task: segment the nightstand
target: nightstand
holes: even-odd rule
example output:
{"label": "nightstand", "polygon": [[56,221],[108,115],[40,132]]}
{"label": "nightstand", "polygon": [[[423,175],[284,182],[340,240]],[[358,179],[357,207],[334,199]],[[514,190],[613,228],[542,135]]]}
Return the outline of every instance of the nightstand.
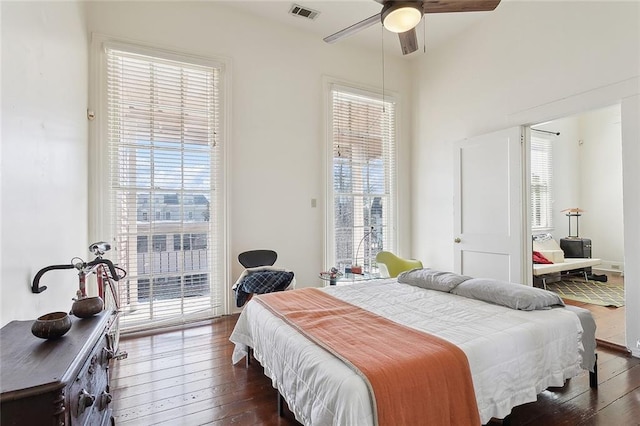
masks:
{"label": "nightstand", "polygon": [[374,273],[352,274],[351,273],[336,275],[332,277],[328,274],[320,273],[318,277],[329,284],[327,285],[349,285],[358,282],[380,279],[379,273]]}

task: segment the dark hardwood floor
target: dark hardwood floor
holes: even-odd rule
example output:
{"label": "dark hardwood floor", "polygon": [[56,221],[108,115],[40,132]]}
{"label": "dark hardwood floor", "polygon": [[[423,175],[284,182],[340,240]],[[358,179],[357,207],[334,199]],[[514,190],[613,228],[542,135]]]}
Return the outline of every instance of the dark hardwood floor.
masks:
{"label": "dark hardwood floor", "polygon": [[[117,425],[298,425],[291,412],[285,411],[286,418],[278,418],[276,402],[277,394],[258,363],[254,361],[247,369],[243,361],[232,367],[231,358],[233,347],[228,338],[237,319],[237,314],[187,328],[151,335],[142,335],[121,339],[121,348],[129,353],[128,359],[114,362],[111,372],[114,414]],[[515,408],[512,413],[512,425],[640,425],[640,360],[607,348],[599,348],[599,387],[596,391],[589,388],[589,378],[586,372],[570,380],[561,388],[551,388],[540,394],[537,401]],[[491,425],[500,425],[501,421],[491,421]]]}
{"label": "dark hardwood floor", "polygon": [[[596,333],[596,338],[601,346],[608,346],[615,349],[626,351],[625,336],[625,307],[607,307],[569,300],[565,300],[565,303],[581,307],[590,311],[594,317],[597,326]],[[609,283],[624,284],[624,277],[617,273],[611,273],[606,273]]]}

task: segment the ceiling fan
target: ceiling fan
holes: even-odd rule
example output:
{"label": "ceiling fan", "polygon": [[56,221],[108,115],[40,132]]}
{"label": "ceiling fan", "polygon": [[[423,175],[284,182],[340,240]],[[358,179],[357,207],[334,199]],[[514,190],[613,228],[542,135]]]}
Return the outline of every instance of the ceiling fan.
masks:
{"label": "ceiling fan", "polygon": [[418,43],[415,28],[421,20],[424,14],[481,11],[490,11],[495,9],[501,0],[435,0],[407,1],[375,0],[383,5],[381,12],[341,30],[323,39],[326,43],[332,43],[373,25],[381,21],[385,29],[399,34],[401,48],[404,55],[414,52],[418,49]]}

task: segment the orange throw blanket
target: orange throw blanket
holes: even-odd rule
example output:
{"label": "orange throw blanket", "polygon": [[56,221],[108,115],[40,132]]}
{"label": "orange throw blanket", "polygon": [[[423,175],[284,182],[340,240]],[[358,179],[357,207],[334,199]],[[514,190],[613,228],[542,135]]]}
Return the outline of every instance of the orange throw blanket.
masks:
{"label": "orange throw blanket", "polygon": [[253,298],[301,333],[351,366],[368,384],[378,425],[480,425],[480,420],[470,370],[466,356],[458,347],[438,337],[412,329],[345,302],[314,288],[307,288],[298,290],[260,295]]}

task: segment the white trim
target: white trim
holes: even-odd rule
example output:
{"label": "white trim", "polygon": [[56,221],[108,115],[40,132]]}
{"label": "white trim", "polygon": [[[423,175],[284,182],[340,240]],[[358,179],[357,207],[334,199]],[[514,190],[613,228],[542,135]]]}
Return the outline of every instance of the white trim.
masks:
{"label": "white trim", "polygon": [[330,107],[331,99],[331,85],[333,80],[323,75],[322,91],[323,95],[323,132],[322,139],[323,143],[322,148],[323,186],[324,204],[323,227],[323,255],[322,268],[326,271],[329,267],[329,259],[333,259],[333,247],[327,243],[334,229],[333,224],[326,219],[332,215],[333,203],[331,200],[329,184],[330,172],[329,164],[332,164],[332,154],[328,148],[331,142],[331,133],[332,135]]}
{"label": "white trim", "polygon": [[220,246],[223,263],[221,275],[224,282],[220,286],[222,302],[222,312],[215,312],[216,316],[227,314],[232,310],[231,290],[227,284],[231,280],[230,250],[229,179],[231,162],[229,144],[231,132],[232,88],[232,62],[230,58],[220,56],[212,57],[165,47],[128,39],[114,37],[98,33],[91,33],[89,106],[87,110],[93,112],[96,117],[89,123],[89,156],[88,160],[89,196],[89,225],[88,233],[91,241],[98,240],[114,241],[107,219],[111,211],[104,212],[109,206],[109,197],[106,179],[108,178],[108,160],[106,138],[106,120],[102,120],[107,111],[106,80],[104,73],[106,61],[105,48],[109,47],[171,60],[194,63],[198,65],[214,67],[221,69],[219,81],[222,88],[219,93],[221,97],[219,140],[221,147],[221,163],[224,170],[219,180],[220,187],[215,189],[220,192],[219,198],[223,205],[220,218],[222,231]]}
{"label": "white trim", "polygon": [[225,71],[226,62],[217,59],[186,53],[180,53],[161,48],[136,44],[127,42],[118,41],[111,39],[103,39],[100,48],[104,49],[123,50],[131,53],[154,57],[177,62],[186,62],[197,65],[201,65],[206,67],[221,68],[222,71]]}
{"label": "white trim", "polygon": [[531,212],[532,206],[530,193],[531,181],[531,164],[530,160],[531,142],[531,130],[530,126],[522,126],[522,130],[523,140],[521,153],[522,163],[522,187],[521,191],[522,197],[522,207],[521,217],[522,223],[521,230],[522,234],[521,236],[525,249],[521,251],[521,263],[523,271],[522,283],[533,287],[533,276],[532,253],[533,252],[531,240],[532,230]]}
{"label": "white trim", "polygon": [[635,88],[636,94],[624,97],[621,101],[622,133],[623,202],[624,248],[624,255],[625,263],[623,267],[625,276],[625,294],[626,342],[627,348],[631,349],[634,356],[640,358],[640,348],[636,345],[640,338],[640,324],[637,319],[640,315],[640,264],[638,260],[640,256],[640,224],[637,220],[640,208],[640,192],[637,188],[640,184],[640,170],[638,166],[640,159],[640,124],[638,120],[640,113],[640,83]]}
{"label": "white trim", "polygon": [[[231,58],[221,55],[210,56],[211,55],[176,47],[164,46],[135,39],[111,36],[106,34],[98,33],[91,33],[91,40],[92,46],[99,46],[102,44],[106,44],[114,48],[125,48],[130,51],[145,55],[150,55],[162,57],[169,60],[184,61],[186,58],[190,62],[210,67],[213,62],[225,67],[230,67],[232,63]],[[225,73],[230,71],[224,69]]]}
{"label": "white trim", "polygon": [[399,235],[398,218],[399,214],[398,199],[398,149],[401,133],[399,124],[401,116],[401,102],[400,96],[397,92],[389,91],[382,92],[380,88],[353,82],[330,76],[323,75],[322,79],[323,91],[323,139],[324,143],[322,161],[323,170],[324,200],[323,241],[323,268],[326,269],[336,265],[331,264],[335,256],[333,245],[327,242],[333,239],[334,225],[332,220],[334,213],[332,182],[333,148],[332,141],[332,117],[330,113],[332,89],[343,90],[354,94],[358,94],[381,101],[393,103],[395,110],[394,125],[395,139],[393,148],[395,175],[391,184],[393,209],[389,232],[393,234],[394,247],[386,248],[395,252],[399,246]]}
{"label": "white trim", "polygon": [[[640,198],[636,196],[637,184],[637,164],[640,153],[638,138],[640,132],[637,119],[640,108],[640,74],[630,78],[609,84],[507,115],[507,124],[512,125],[533,125],[620,103],[622,115],[623,174],[624,220],[625,259],[637,259],[640,255],[640,244],[634,236],[640,235],[638,231],[640,227],[634,219],[637,215],[637,208],[640,204]],[[640,298],[636,297],[640,292],[640,268],[636,262],[632,261],[624,264],[625,280],[636,285],[625,286],[626,317],[626,345],[635,357],[640,357],[640,349],[630,347],[640,336],[640,327],[635,320],[640,312]],[[530,253],[526,263],[530,263],[531,246],[528,239],[532,229],[528,226],[529,236],[523,240],[523,253]]]}
{"label": "white trim", "polygon": [[369,89],[364,86],[360,85],[351,85],[351,84],[333,79],[327,82],[329,85],[329,90],[334,88],[339,91],[345,91],[357,95],[381,101],[393,103],[397,105],[397,95],[388,92],[383,95],[380,90],[374,89]]}
{"label": "white trim", "polygon": [[546,122],[611,105],[620,103],[621,99],[640,93],[640,76],[636,76],[631,78],[583,92],[568,96],[564,98],[543,104],[507,115],[507,126],[527,125],[531,126],[540,123]]}

